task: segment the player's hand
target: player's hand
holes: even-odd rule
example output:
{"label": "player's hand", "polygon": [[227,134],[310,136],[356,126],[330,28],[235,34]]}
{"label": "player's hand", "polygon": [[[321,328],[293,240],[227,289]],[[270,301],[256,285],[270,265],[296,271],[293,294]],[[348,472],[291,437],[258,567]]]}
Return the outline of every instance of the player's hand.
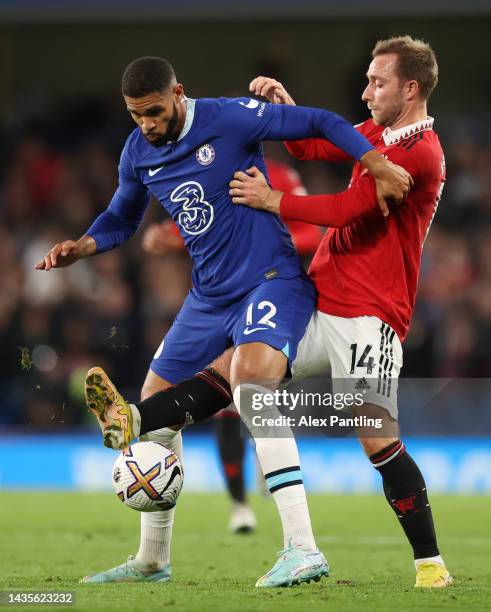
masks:
{"label": "player's hand", "polygon": [[378,204],[384,216],[389,216],[388,200],[400,205],[406,198],[410,190],[413,186],[414,182],[410,174],[403,168],[393,163],[385,158],[376,151],[372,150],[365,154],[360,160],[374,177],[376,186]]}
{"label": "player's hand", "polygon": [[145,230],[142,241],[142,247],[145,252],[156,255],[162,255],[171,252],[183,250],[184,244],[182,238],[179,234],[174,223],[169,220],[159,223],[152,223]]}
{"label": "player's hand", "polygon": [[44,258],[36,264],[35,269],[48,271],[52,268],[59,268],[71,265],[82,258],[95,254],[96,250],[96,244],[94,239],[89,236],[85,236],[77,241],[69,240],[55,244]]}
{"label": "player's hand", "polygon": [[259,76],[253,79],[249,85],[249,90],[255,95],[265,97],[270,102],[277,104],[295,105],[294,101],[280,82],[270,77]]}
{"label": "player's hand", "polygon": [[44,258],[44,259],[36,264],[35,269],[48,271],[52,268],[56,268],[65,267],[71,265],[80,259],[80,254],[76,241],[69,240],[55,244]]}
{"label": "player's hand", "polygon": [[279,214],[282,192],[274,191],[270,188],[263,173],[256,167],[250,167],[246,172],[238,171],[234,173],[234,178],[229,184],[230,188],[229,193],[232,198],[232,202],[236,204],[244,204],[256,209],[263,210]]}

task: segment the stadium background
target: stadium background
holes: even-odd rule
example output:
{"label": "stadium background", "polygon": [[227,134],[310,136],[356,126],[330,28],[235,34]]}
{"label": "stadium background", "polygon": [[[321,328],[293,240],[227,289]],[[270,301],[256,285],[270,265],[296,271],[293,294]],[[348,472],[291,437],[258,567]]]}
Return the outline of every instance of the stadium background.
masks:
{"label": "stadium background", "polygon": [[[104,0],[95,2],[0,0],[0,80],[1,84],[0,193],[0,488],[107,488],[114,454],[101,447],[99,434],[88,417],[82,397],[82,378],[89,365],[104,365],[129,398],[137,398],[149,361],[188,290],[190,265],[186,255],[150,256],[141,251],[142,230],[124,247],[69,268],[45,273],[34,271],[34,264],[59,240],[79,237],[108,202],[116,185],[118,156],[131,124],[118,93],[121,70],[134,57],[153,54],[170,58],[189,96],[247,95],[247,84],[257,73],[278,76],[299,103],[327,107],[358,123],[368,115],[360,100],[370,49],[377,38],[406,32],[430,40],[438,55],[441,81],[429,104],[447,156],[448,182],[424,250],[416,313],[405,347],[404,377],[456,379],[487,378],[491,365],[491,226],[490,8],[487,1],[412,2],[410,7],[395,7],[390,2],[332,1],[231,3],[165,2],[140,2],[137,11],[133,3]],[[425,412],[406,406],[403,434],[418,433],[407,443],[424,471],[432,491],[491,493],[491,389],[485,380],[477,397],[463,393],[439,411],[438,428],[425,430]],[[368,492],[378,488],[378,479],[354,440],[300,439],[307,486],[311,491]],[[212,422],[185,433],[187,491],[222,489]],[[290,162],[301,174],[310,194],[343,190],[350,171],[315,163]],[[145,224],[165,217],[156,204],[146,215]],[[251,449],[248,460],[248,484],[253,487],[255,478]],[[279,145],[267,154],[287,160]]]}

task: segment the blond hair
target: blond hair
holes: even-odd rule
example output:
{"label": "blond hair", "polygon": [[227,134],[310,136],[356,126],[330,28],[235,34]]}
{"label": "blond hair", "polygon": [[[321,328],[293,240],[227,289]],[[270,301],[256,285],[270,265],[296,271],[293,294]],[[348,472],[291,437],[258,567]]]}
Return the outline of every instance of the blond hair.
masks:
{"label": "blond hair", "polygon": [[438,80],[438,66],[435,54],[430,45],[422,40],[406,35],[378,41],[375,46],[372,52],[372,57],[393,53],[398,56],[398,60],[396,70],[400,79],[404,81],[415,80],[419,86],[421,97],[426,100],[430,95],[437,84]]}

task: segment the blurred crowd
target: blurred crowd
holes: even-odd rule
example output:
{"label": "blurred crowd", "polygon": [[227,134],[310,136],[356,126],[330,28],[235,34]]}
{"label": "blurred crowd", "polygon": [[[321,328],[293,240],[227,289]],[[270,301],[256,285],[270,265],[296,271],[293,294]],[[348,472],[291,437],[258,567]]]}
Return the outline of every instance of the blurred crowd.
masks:
{"label": "blurred crowd", "polygon": [[[37,272],[34,267],[56,241],[79,238],[109,201],[116,186],[118,155],[131,125],[116,102],[98,100],[71,108],[60,108],[47,115],[14,120],[5,126],[2,135],[0,187],[0,339],[1,355],[0,386],[0,424],[56,428],[63,425],[89,422],[83,399],[83,377],[88,366],[103,365],[131,399],[136,399],[152,356],[173,319],[190,286],[191,263],[185,253],[177,252],[162,256],[145,253],[142,248],[143,228],[123,247],[63,269]],[[455,119],[435,122],[446,152],[448,178],[443,197],[425,245],[416,312],[405,346],[404,377],[487,377],[491,367],[491,144],[480,122],[467,121],[464,128],[455,130]],[[342,190],[347,184],[349,168],[332,168],[322,163],[288,161],[301,175],[308,193],[322,193]],[[157,203],[152,203],[143,225],[167,218]],[[289,159],[279,145],[267,153],[282,160]]]}

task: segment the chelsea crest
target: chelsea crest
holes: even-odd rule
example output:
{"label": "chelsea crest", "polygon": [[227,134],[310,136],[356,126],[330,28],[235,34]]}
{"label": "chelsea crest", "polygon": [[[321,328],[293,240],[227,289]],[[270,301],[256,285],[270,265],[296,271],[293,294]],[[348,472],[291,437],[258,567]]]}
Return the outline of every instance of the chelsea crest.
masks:
{"label": "chelsea crest", "polygon": [[202,165],[208,165],[212,163],[215,157],[215,151],[212,145],[206,144],[197,149],[196,154],[197,161]]}

